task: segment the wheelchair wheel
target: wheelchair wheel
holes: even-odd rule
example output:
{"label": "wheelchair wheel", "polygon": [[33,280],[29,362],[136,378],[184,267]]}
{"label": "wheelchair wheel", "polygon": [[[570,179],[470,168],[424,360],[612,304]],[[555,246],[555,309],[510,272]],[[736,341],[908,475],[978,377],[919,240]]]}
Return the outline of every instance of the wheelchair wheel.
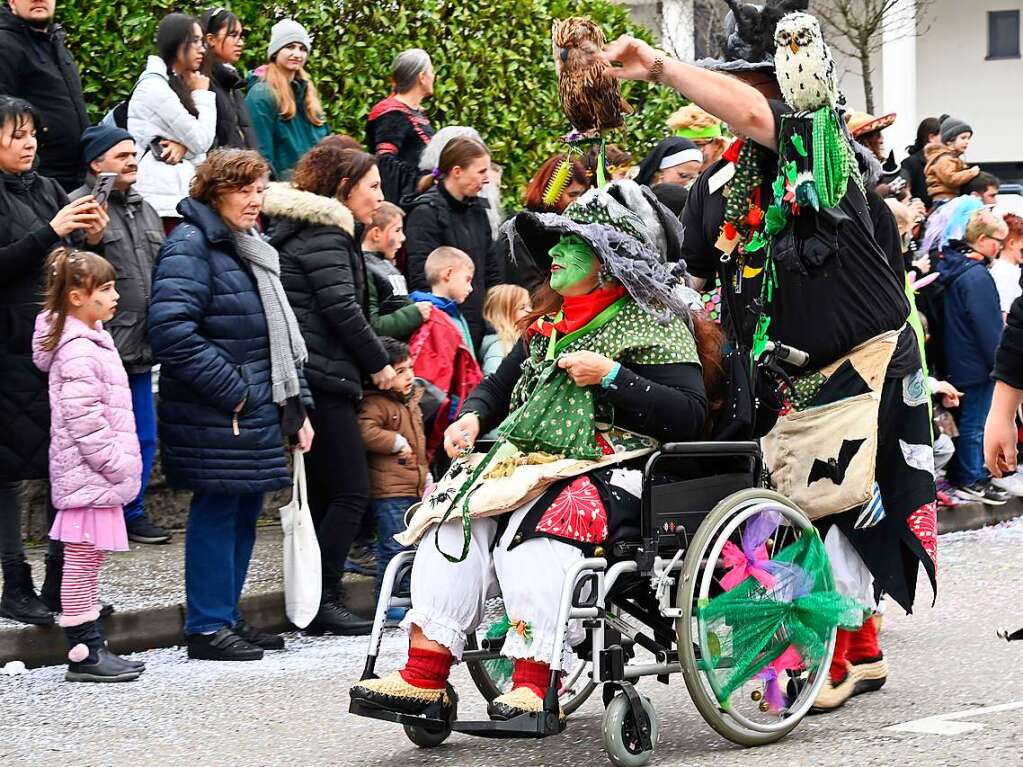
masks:
{"label": "wheelchair wheel", "polygon": [[627,697],[623,694],[616,694],[605,710],[602,721],[602,741],[609,760],[618,767],[639,767],[648,763],[654,755],[659,735],[659,726],[655,710],[648,698],[640,696],[640,701],[649,720],[651,749],[645,751],[640,744],[636,722]]}
{"label": "wheelchair wheel", "polygon": [[[703,521],[686,552],[677,604],[685,613],[677,622],[679,656],[686,685],[697,709],[712,728],[737,745],[754,746],[775,742],[790,732],[808,711],[827,677],[835,642],[835,629],[825,630],[808,646],[791,644],[787,624],[764,623],[768,635],[760,651],[747,641],[762,604],[784,604],[810,588],[808,571],[792,564],[793,551],[820,551],[816,530],[801,510],[782,495],[756,488],[736,493],[720,503]],[[835,592],[827,557],[816,560],[817,579],[812,581],[813,592]],[[715,618],[712,600],[727,593],[737,612],[748,610],[737,620]],[[756,550],[751,560],[742,553]]]}
{"label": "wheelchair wheel", "polygon": [[[566,716],[577,710],[589,697],[596,687],[591,678],[591,664],[572,654],[563,674],[559,698],[561,706]],[[489,702],[511,689],[509,658],[496,661],[466,662],[467,669],[479,692]],[[465,650],[477,650],[489,627],[504,615],[504,604],[501,597],[487,601],[484,618],[476,634],[468,634]]]}

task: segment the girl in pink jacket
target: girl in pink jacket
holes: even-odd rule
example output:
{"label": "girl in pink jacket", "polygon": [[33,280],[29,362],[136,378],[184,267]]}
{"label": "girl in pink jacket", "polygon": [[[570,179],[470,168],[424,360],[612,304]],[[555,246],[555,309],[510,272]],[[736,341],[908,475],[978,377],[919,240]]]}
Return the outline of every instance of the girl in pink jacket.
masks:
{"label": "girl in pink jacket", "polygon": [[61,592],[62,612],[57,622],[65,629],[70,648],[66,680],[80,682],[134,681],[144,666],[121,658],[105,648],[98,612],[98,576],[106,551],[129,550],[122,506],[138,494],[141,475],[141,460],[127,376],[111,336],[100,324],[113,318],[118,299],[114,269],[106,260],[93,253],[60,249],[53,253],[48,264],[45,309],[37,317],[33,342],[33,358],[38,368],[48,373],[51,422],[49,457],[52,502],[58,511],[49,536],[64,543],[65,555]]}

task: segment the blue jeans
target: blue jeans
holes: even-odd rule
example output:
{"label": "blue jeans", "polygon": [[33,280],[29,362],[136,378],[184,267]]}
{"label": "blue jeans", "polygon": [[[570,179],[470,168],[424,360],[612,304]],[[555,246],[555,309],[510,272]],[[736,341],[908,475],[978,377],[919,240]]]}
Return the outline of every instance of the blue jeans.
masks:
{"label": "blue jeans", "polygon": [[263,510],[263,493],[254,493],[235,495],[197,492],[193,495],[187,523],[185,546],[186,634],[218,631],[221,627],[234,625],[241,618],[238,607],[255,541],[257,521]]}
{"label": "blue jeans", "polygon": [[136,429],[139,441],[142,461],[142,473],[140,489],[136,498],[124,506],[124,515],[126,522],[144,516],[144,495],[150,479],[157,446],[157,430],[155,406],[152,385],[152,372],[128,375]]}
{"label": "blue jeans", "polygon": [[386,567],[396,554],[408,549],[394,540],[393,535],[403,532],[406,528],[404,520],[406,511],[414,504],[418,502],[419,498],[409,497],[407,498],[397,498],[375,499],[371,500],[371,510],[376,523],[378,547],[378,554],[376,584],[376,594],[379,596]]}
{"label": "blue jeans", "polygon": [[979,384],[962,387],[965,396],[961,399],[959,413],[958,428],[960,433],[956,444],[957,478],[963,487],[988,478],[984,463],[983,447],[984,427],[993,396],[994,383],[989,381]]}

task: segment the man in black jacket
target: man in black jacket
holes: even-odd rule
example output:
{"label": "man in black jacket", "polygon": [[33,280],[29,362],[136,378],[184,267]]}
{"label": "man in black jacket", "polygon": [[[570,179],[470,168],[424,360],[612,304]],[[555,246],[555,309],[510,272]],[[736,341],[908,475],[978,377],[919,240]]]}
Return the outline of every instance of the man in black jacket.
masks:
{"label": "man in black jacket", "polygon": [[156,417],[152,378],[153,358],[146,327],[152,291],[152,270],[165,234],[158,213],[134,189],[138,168],[135,143],[128,131],[112,126],[99,125],[88,129],[82,136],[82,158],[88,169],[85,183],[69,195],[72,200],[92,194],[99,173],[118,173],[107,204],[109,222],[103,234],[103,255],[115,267],[117,274],[116,288],[120,296],[117,314],[105,326],[112,336],[129,378],[133,409],[143,462],[143,475],[139,495],[123,508],[129,539],[139,543],[160,544],[169,542],[171,534],[149,521],[145,514],[143,500],[156,453]]}
{"label": "man in black jacket", "polygon": [[64,33],[60,25],[53,23],[56,0],[9,0],[9,6],[0,8],[0,93],[28,100],[42,116],[39,137],[39,174],[56,179],[68,193],[83,183],[84,169],[80,156],[79,139],[89,124],[78,70],[64,43]]}

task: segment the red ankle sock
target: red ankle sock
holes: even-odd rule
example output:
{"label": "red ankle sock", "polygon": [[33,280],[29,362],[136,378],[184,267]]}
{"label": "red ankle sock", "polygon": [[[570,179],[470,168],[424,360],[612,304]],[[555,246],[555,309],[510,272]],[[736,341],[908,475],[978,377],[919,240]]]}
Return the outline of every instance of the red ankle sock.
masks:
{"label": "red ankle sock", "polygon": [[871,616],[860,629],[851,634],[848,645],[848,661],[855,663],[865,661],[871,662],[879,660],[883,657],[878,638],[876,617]]}
{"label": "red ankle sock", "polygon": [[535,692],[540,698],[544,697],[548,688],[550,675],[550,668],[549,664],[520,659],[515,659],[512,680],[512,689],[527,687]]}
{"label": "red ankle sock", "polygon": [[848,673],[847,662],[847,657],[850,638],[853,632],[840,629],[837,632],[835,648],[829,671],[830,677],[832,684],[836,684],[842,680]]}
{"label": "red ankle sock", "polygon": [[453,660],[452,655],[429,650],[420,649],[412,647],[409,651],[409,656],[405,668],[399,671],[400,676],[409,684],[422,689],[444,689],[448,678]]}

